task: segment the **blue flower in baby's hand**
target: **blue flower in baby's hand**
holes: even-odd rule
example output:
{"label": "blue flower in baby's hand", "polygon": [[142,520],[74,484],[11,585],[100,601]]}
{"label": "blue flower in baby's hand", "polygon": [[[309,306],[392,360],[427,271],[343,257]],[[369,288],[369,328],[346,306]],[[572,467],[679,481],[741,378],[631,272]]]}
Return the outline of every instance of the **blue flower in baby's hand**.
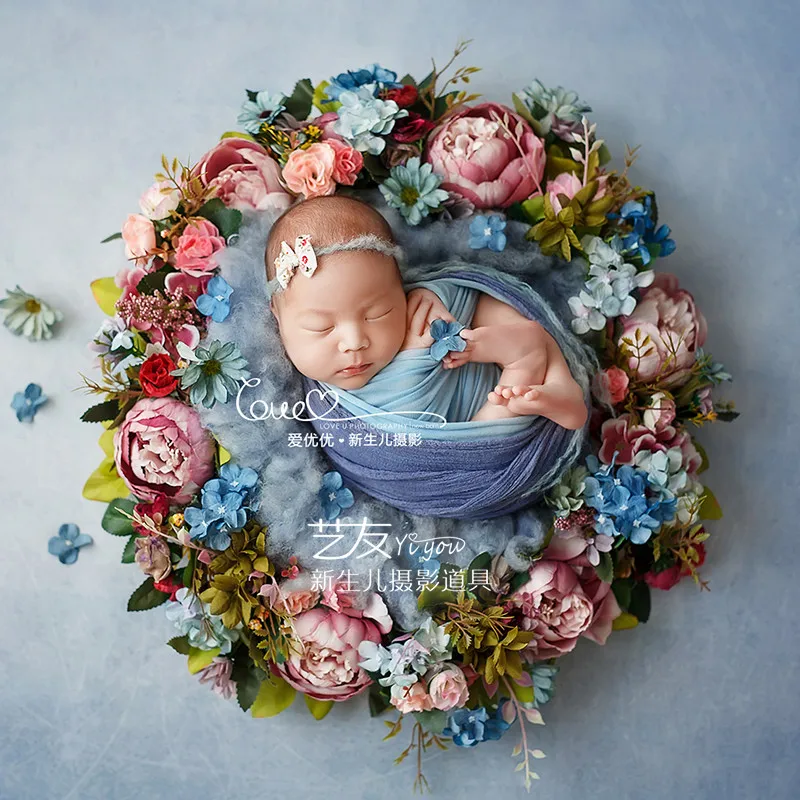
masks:
{"label": "blue flower in baby's hand", "polygon": [[343,487],[342,475],[336,471],[331,471],[324,474],[322,478],[322,487],[318,493],[325,519],[329,521],[336,519],[343,509],[351,507],[354,503],[354,497],[350,489]]}
{"label": "blue flower in baby's hand", "polygon": [[60,525],[58,536],[50,538],[48,545],[48,551],[53,555],[57,556],[62,564],[73,564],[78,559],[78,549],[93,542],[92,536],[80,533],[78,526],[72,523]]}
{"label": "blue flower in baby's hand", "polygon": [[210,316],[214,322],[222,322],[227,318],[230,312],[229,298],[233,292],[232,287],[220,276],[215,276],[209,282],[206,289],[206,293],[199,296],[196,301],[197,308],[204,316]]}
{"label": "blue flower in baby's hand", "polygon": [[496,252],[502,251],[506,244],[506,236],[504,232],[506,221],[502,216],[496,215],[487,216],[478,214],[473,219],[470,225],[470,235],[469,244],[472,249],[481,249],[487,247]]}
{"label": "blue flower in baby's hand", "polygon": [[42,387],[34,383],[29,383],[23,392],[16,392],[13,397],[11,405],[16,414],[18,421],[23,422],[23,421],[32,422],[40,406],[46,402],[48,398],[42,393]]}
{"label": "blue flower in baby's hand", "polygon": [[430,348],[430,355],[437,362],[442,360],[448,352],[452,351],[459,352],[463,352],[466,348],[467,342],[459,335],[461,330],[466,326],[456,321],[446,322],[443,319],[437,318],[430,324],[430,332],[434,340],[434,344]]}

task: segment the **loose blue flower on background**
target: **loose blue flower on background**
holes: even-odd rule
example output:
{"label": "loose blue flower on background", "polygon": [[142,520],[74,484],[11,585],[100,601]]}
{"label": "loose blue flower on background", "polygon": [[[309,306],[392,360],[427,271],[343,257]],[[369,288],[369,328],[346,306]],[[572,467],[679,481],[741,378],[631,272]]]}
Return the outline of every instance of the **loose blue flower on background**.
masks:
{"label": "loose blue flower on background", "polygon": [[354,497],[350,489],[343,487],[342,475],[336,471],[331,471],[324,474],[322,478],[322,488],[318,491],[324,518],[329,521],[337,518],[343,509],[351,507],[354,503]]}
{"label": "loose blue flower on background", "polygon": [[23,422],[23,421],[32,422],[40,406],[47,402],[48,399],[42,392],[41,386],[34,383],[29,383],[23,392],[16,392],[13,397],[11,404],[11,408],[15,411],[18,421]]}
{"label": "loose blue flower on background", "polygon": [[467,342],[459,334],[465,326],[458,321],[446,322],[442,319],[437,318],[430,324],[430,331],[434,341],[429,350],[431,357],[436,361],[441,361],[449,351],[462,352],[466,349]]}
{"label": "loose blue flower on background", "polygon": [[507,239],[504,230],[507,222],[501,215],[493,215],[487,216],[479,214],[474,217],[470,225],[470,235],[469,244],[472,249],[481,249],[486,247],[496,252],[502,251],[505,247]]}
{"label": "loose blue flower on background", "polygon": [[217,275],[210,280],[206,289],[206,293],[199,296],[196,301],[197,308],[204,316],[210,316],[214,322],[222,322],[227,318],[230,312],[229,298],[233,292],[232,288],[222,277]]}
{"label": "loose blue flower on background", "polygon": [[58,536],[51,538],[48,543],[48,552],[58,557],[61,564],[73,564],[77,560],[80,548],[93,542],[92,536],[80,533],[78,526],[72,523],[61,524],[58,532]]}

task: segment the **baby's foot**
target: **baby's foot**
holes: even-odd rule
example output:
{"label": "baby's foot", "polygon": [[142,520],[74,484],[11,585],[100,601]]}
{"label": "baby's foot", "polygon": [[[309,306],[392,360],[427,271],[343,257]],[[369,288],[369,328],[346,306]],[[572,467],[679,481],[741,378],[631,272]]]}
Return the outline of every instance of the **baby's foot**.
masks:
{"label": "baby's foot", "polygon": [[515,385],[511,386],[498,384],[493,391],[489,393],[487,398],[490,403],[507,408],[513,414],[521,416],[546,414],[548,405],[546,393],[542,391],[543,387],[531,385]]}

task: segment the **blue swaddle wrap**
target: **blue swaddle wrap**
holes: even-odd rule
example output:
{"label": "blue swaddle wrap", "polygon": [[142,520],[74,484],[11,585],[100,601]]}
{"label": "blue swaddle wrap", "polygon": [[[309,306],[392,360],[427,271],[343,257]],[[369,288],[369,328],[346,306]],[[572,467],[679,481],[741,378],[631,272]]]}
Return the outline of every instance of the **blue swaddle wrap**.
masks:
{"label": "blue swaddle wrap", "polygon": [[[488,519],[524,508],[540,497],[579,456],[586,430],[569,431],[547,418],[534,416],[472,422],[468,419],[483,405],[502,372],[496,364],[468,364],[454,370],[444,370],[425,349],[403,351],[365,386],[353,392],[303,377],[305,391],[318,390],[309,397],[309,408],[318,419],[311,422],[320,434],[329,433],[326,454],[350,484],[395,507],[419,515],[468,519]],[[565,329],[545,300],[526,283],[496,270],[460,262],[449,262],[430,272],[427,280],[405,284],[406,290],[423,286],[437,292],[456,319],[465,324],[472,318],[481,290],[512,306],[528,318],[536,320],[553,336],[588,398],[587,358],[572,334]],[[390,430],[421,434],[417,445],[392,446]],[[383,444],[365,445],[365,436],[383,432]],[[448,421],[445,426],[420,411],[441,413]],[[410,415],[391,415],[392,410],[418,412]],[[378,416],[362,419],[351,419],[367,413]]]}
{"label": "blue swaddle wrap", "polygon": [[[515,433],[529,426],[534,418],[526,417],[499,420],[469,421],[486,402],[487,395],[496,385],[501,373],[500,367],[492,363],[468,363],[456,369],[446,369],[430,355],[430,348],[403,350],[362,388],[350,391],[320,382],[321,387],[337,392],[340,405],[353,415],[373,415],[367,421],[379,430],[415,433],[430,439],[467,440]],[[427,288],[437,293],[448,311],[463,325],[470,326],[481,292],[466,281],[445,276],[438,279],[409,284],[404,288]]]}

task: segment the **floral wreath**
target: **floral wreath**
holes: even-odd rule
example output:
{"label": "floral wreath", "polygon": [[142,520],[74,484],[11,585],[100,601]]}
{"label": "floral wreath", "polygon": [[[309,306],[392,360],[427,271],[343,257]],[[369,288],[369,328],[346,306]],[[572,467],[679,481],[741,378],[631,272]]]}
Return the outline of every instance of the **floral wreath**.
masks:
{"label": "floral wreath", "polygon": [[[459,89],[479,69],[462,66],[443,78],[468,43],[460,43],[448,65],[419,81],[374,64],[320,82],[298,81],[290,95],[249,90],[238,121],[244,132],[228,133],[193,166],[162,158],[162,170],[114,239],[122,238],[129,264],[114,277],[93,281],[92,292],[107,317],[91,344],[102,377],[84,383],[103,399],[84,413],[82,420],[102,423],[104,460],[84,486],[85,497],[109,503],[101,526],[124,541],[122,563],[136,563],[147,577],[128,599],[129,612],[162,607],[177,629],[168,645],[188,659],[188,671],[256,717],[274,716],[289,706],[299,691],[314,718],[322,719],[336,703],[367,692],[372,716],[393,710],[387,740],[411,723],[411,742],[395,761],[452,743],[466,748],[519,731],[514,751],[528,789],[542,751],[532,746],[529,725],[544,724],[540,709],[552,698],[560,660],[583,636],[603,645],[612,630],[630,629],[649,619],[651,588],[668,590],[686,575],[707,589],[697,573],[705,558],[706,521],[722,516],[715,496],[699,479],[708,459],[689,428],[736,417],[732,404],[711,400],[714,388],[731,377],[704,352],[706,321],[675,277],[652,267],[675,250],[669,227],[659,223],[655,194],[630,183],[626,175],[636,153],[628,148],[623,172],[606,169],[611,156],[575,93],[534,82],[513,95],[513,109]],[[585,286],[569,302],[572,329],[595,351],[600,369],[593,375],[588,455],[544,498],[551,528],[525,570],[515,571],[503,557],[482,553],[466,568],[440,563],[418,598],[427,620],[416,631],[397,630],[379,593],[356,600],[343,584],[316,586],[294,556],[282,565],[269,552],[269,532],[254,518],[257,472],[236,462],[202,425],[196,407],[230,402],[249,371],[234,339],[208,341],[206,321],[224,322],[230,311],[232,289],[217,271],[220,251],[236,245],[243,212],[279,211],[304,198],[377,188],[410,226],[471,216],[469,247],[503,251],[507,222],[524,223],[531,248],[553,256],[553,270],[576,258],[585,264]],[[319,490],[321,518],[332,521],[355,501],[339,472],[326,472]],[[65,564],[74,562],[82,542],[75,526],[63,526],[52,549]],[[441,324],[433,332],[439,354],[460,347],[459,337]],[[414,788],[428,786],[419,765]]]}

